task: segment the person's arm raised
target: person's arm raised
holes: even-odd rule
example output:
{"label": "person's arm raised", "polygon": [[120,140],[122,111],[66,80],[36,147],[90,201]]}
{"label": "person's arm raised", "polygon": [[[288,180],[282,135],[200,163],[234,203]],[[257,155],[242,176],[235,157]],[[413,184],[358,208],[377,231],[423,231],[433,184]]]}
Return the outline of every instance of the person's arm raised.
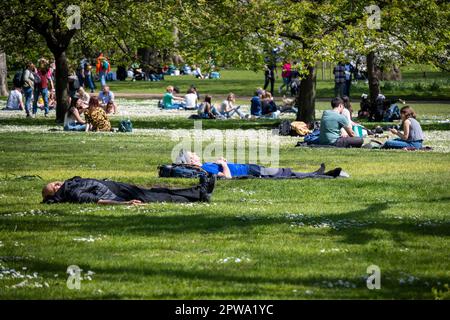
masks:
{"label": "person's arm raised", "polygon": [[[222,166],[223,172],[223,176],[228,179],[231,179],[232,177],[230,170],[226,161],[222,158],[218,160],[217,161],[216,163]],[[220,176],[222,176],[221,174]]]}

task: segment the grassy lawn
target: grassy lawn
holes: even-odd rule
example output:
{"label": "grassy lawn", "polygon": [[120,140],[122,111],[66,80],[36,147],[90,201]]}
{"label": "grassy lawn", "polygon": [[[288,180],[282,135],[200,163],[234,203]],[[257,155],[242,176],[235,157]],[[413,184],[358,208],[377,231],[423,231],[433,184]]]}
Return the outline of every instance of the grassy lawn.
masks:
{"label": "grassy lawn", "polygon": [[[164,93],[167,86],[172,85],[179,87],[183,94],[193,84],[197,87],[201,94],[225,95],[232,91],[239,96],[251,96],[256,88],[264,85],[264,77],[263,72],[228,70],[223,70],[221,73],[221,79],[210,79],[200,80],[196,79],[192,76],[166,76],[165,81],[157,82],[139,81],[133,82],[129,80],[122,82],[109,82],[110,87],[114,92],[121,93]],[[450,85],[449,74],[440,72],[432,71],[427,72],[427,77],[423,78],[423,72],[419,72],[415,70],[408,70],[403,73],[404,80],[399,82],[387,81],[381,83],[382,92],[387,96],[397,97],[401,97],[405,99],[416,99],[421,100],[446,99],[450,99]],[[334,80],[328,78],[322,79],[318,76],[317,85],[317,98],[329,98],[334,96]],[[353,85],[351,91],[351,97],[358,100],[362,93],[368,93],[368,85],[364,81],[360,81]],[[275,96],[281,96],[278,92],[278,88],[282,83],[281,78],[277,78],[275,85]]]}
{"label": "grassy lawn", "polygon": [[[0,137],[4,142],[0,145],[0,249],[0,299],[83,298],[174,298],[308,299],[312,298],[435,299],[432,288],[441,288],[450,282],[449,259],[450,231],[448,182],[450,178],[449,153],[363,150],[307,149],[294,148],[292,144],[282,144],[280,151],[280,166],[290,166],[300,171],[315,170],[322,161],[329,167],[341,166],[352,176],[348,179],[263,181],[259,180],[219,181],[211,203],[182,205],[170,204],[151,204],[140,207],[77,205],[45,205],[39,203],[41,186],[47,181],[66,179],[76,175],[98,178],[110,178],[143,185],[161,184],[186,185],[195,181],[175,179],[164,180],[157,178],[157,165],[170,162],[170,152],[176,142],[169,138],[150,134],[75,134],[56,132],[37,133],[27,132],[2,133]],[[364,278],[367,267],[374,264],[381,268],[381,290],[367,290]],[[77,265],[83,269],[81,290],[69,290],[66,286],[68,265]],[[43,180],[21,177],[26,175],[39,175]],[[14,268],[20,275],[7,273]]]}

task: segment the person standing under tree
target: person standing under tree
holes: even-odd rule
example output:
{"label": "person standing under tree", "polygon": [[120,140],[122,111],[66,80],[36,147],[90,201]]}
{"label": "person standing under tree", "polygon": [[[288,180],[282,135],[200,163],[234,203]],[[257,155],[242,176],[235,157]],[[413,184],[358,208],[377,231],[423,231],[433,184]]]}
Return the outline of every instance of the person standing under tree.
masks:
{"label": "person standing under tree", "polygon": [[345,78],[345,70],[344,66],[342,62],[339,62],[337,66],[334,67],[333,73],[335,77],[335,97],[337,97],[342,98],[344,94]]}
{"label": "person standing under tree", "polygon": [[52,73],[50,69],[48,61],[44,59],[40,59],[39,63],[39,67],[36,74],[39,78],[38,82],[35,81],[33,110],[32,112],[34,117],[36,116],[38,105],[39,96],[42,95],[44,103],[45,117],[48,117],[49,109],[49,89],[48,85],[50,81],[51,88],[54,88],[52,77]]}

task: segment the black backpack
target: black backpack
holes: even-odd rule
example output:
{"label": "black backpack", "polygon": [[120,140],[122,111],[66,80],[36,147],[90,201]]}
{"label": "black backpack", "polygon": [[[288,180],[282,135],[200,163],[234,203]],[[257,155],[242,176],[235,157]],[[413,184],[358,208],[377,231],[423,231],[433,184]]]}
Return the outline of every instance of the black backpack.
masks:
{"label": "black backpack", "polygon": [[291,133],[291,122],[288,120],[283,120],[279,126],[278,128],[279,132],[279,135],[284,136],[289,136]]}
{"label": "black backpack", "polygon": [[25,70],[24,69],[22,70],[17,71],[15,75],[14,74],[13,82],[14,86],[18,88],[22,88],[23,87],[25,83],[24,78],[25,74]]}
{"label": "black backpack", "polygon": [[159,171],[159,177],[168,177],[189,178],[197,178],[201,176],[206,176],[207,172],[200,167],[186,164],[173,164],[171,165],[162,165],[158,167]]}

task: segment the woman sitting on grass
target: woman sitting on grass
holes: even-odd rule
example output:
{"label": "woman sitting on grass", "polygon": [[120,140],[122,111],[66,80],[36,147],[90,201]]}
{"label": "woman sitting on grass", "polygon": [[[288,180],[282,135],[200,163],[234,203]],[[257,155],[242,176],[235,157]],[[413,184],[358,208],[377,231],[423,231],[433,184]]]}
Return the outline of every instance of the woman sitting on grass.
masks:
{"label": "woman sitting on grass", "polygon": [[221,115],[228,119],[229,118],[230,118],[235,114],[237,114],[241,119],[245,119],[245,114],[240,111],[240,106],[235,106],[235,96],[232,92],[226,97],[228,98],[221,103],[219,111]]}
{"label": "woman sitting on grass", "polygon": [[65,115],[64,122],[64,131],[85,131],[86,129],[86,122],[81,118],[81,114],[83,114],[85,110],[81,104],[79,103],[79,99],[77,98],[72,98],[71,100],[71,104],[68,110]]}
{"label": "woman sitting on grass", "polygon": [[416,113],[410,106],[406,106],[400,109],[400,114],[402,122],[403,133],[395,129],[390,129],[390,132],[400,137],[395,139],[386,141],[382,148],[387,149],[405,149],[403,148],[421,149],[424,136],[420,123],[416,119]]}
{"label": "woman sitting on grass", "polygon": [[85,130],[96,131],[111,131],[111,125],[109,120],[104,109],[101,108],[99,101],[97,97],[91,97],[89,104],[89,108],[85,116],[88,125]]}
{"label": "woman sitting on grass", "polygon": [[203,119],[222,119],[224,118],[215,108],[212,104],[212,96],[208,95],[206,95],[204,101],[200,106],[198,110],[198,112],[199,116]]}

